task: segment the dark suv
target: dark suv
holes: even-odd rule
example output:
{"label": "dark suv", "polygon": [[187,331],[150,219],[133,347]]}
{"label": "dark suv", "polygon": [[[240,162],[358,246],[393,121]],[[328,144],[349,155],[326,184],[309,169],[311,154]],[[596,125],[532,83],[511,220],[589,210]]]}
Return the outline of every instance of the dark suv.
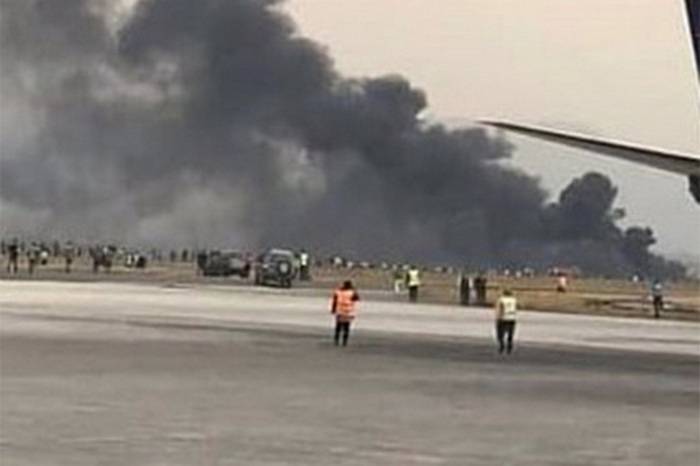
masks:
{"label": "dark suv", "polygon": [[292,251],[280,249],[270,249],[259,256],[255,266],[255,285],[275,284],[281,287],[290,288],[294,279],[296,274],[295,257]]}
{"label": "dark suv", "polygon": [[208,276],[226,276],[237,275],[243,278],[248,278],[250,274],[251,266],[249,262],[242,253],[234,251],[213,251],[208,256],[202,270],[203,275]]}

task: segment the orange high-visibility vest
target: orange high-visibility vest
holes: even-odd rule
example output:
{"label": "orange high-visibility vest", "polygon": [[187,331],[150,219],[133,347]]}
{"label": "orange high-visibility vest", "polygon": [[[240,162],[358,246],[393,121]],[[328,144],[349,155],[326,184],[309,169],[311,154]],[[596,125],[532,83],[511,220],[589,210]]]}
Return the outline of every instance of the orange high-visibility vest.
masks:
{"label": "orange high-visibility vest", "polygon": [[355,301],[354,299],[356,291],[352,289],[346,290],[340,289],[335,291],[334,296],[336,303],[336,315],[339,320],[344,320],[348,321],[354,319],[355,315]]}

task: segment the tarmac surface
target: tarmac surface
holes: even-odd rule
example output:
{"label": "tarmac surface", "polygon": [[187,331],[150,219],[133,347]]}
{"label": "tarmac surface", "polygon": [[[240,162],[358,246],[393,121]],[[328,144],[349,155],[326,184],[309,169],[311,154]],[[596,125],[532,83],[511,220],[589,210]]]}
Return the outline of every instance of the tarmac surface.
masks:
{"label": "tarmac surface", "polygon": [[15,465],[271,465],[288,464],[311,465],[463,465],[696,465],[700,463],[700,327],[697,323],[520,312],[516,352],[509,357],[496,354],[491,311],[487,309],[407,304],[366,293],[347,349],[331,345],[327,297],[311,291],[284,291],[242,287],[170,286],[100,283],[0,281],[0,464]]}

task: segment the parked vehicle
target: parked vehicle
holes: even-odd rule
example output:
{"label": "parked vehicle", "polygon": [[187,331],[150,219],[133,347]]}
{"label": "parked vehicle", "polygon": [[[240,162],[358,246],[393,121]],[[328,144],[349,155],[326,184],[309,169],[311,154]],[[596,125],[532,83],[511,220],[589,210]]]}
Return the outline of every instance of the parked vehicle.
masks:
{"label": "parked vehicle", "polygon": [[297,272],[296,262],[294,254],[292,251],[281,249],[270,249],[259,256],[255,266],[255,285],[261,285],[274,284],[281,287],[290,288]]}
{"label": "parked vehicle", "polygon": [[208,255],[202,271],[204,276],[226,276],[237,275],[242,278],[248,278],[251,270],[251,264],[242,253],[235,251],[212,251]]}

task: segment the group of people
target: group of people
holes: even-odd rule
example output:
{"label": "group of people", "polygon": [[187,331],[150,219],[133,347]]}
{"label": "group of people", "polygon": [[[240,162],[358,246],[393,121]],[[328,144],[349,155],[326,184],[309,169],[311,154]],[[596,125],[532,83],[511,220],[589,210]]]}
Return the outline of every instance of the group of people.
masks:
{"label": "group of people", "polygon": [[7,244],[3,240],[1,249],[3,255],[7,254],[7,261],[6,270],[8,274],[19,274],[19,267],[20,257],[22,253],[26,254],[27,273],[32,276],[38,266],[48,264],[50,256],[63,257],[65,261],[65,272],[69,274],[76,254],[76,247],[70,242],[63,246],[55,245],[52,249],[42,243],[32,242],[28,246],[15,240]]}
{"label": "group of people", "polygon": [[[351,326],[357,315],[356,305],[361,299],[351,280],[346,280],[332,294],[330,313],[335,316],[335,325],[333,335],[333,341],[336,346],[347,346],[350,334]],[[513,342],[515,333],[517,310],[517,301],[511,290],[505,288],[496,302],[495,307],[495,331],[499,353],[511,353],[513,349]]]}
{"label": "group of people", "polygon": [[[38,267],[47,265],[52,260],[62,260],[64,273],[70,274],[73,270],[74,262],[85,253],[91,259],[93,272],[98,272],[101,268],[109,272],[118,253],[118,249],[114,246],[95,246],[83,248],[69,241],[62,244],[57,241],[51,246],[41,242],[24,243],[14,240],[7,243],[3,240],[0,246],[1,254],[7,256],[6,273],[11,274],[19,274],[20,259],[26,256],[27,273],[32,276]],[[125,255],[127,266],[131,266],[145,268],[145,256],[131,253]]]}
{"label": "group of people", "polygon": [[[340,287],[333,292],[331,304],[331,312],[335,317],[334,344],[346,346],[349,338],[351,326],[356,317],[356,303],[361,299],[351,280],[346,280]],[[517,317],[517,300],[510,288],[504,288],[494,304],[495,333],[499,354],[512,353],[514,346],[514,339]],[[659,318],[663,305],[663,284],[658,280],[654,280],[651,289],[651,294],[653,301],[654,317]],[[482,282],[484,289],[481,303],[485,302],[485,277]],[[464,289],[461,285],[465,277],[460,277],[460,290]],[[417,286],[421,285],[420,284],[418,275]],[[417,290],[415,296],[417,300]]]}
{"label": "group of people", "polygon": [[482,273],[473,278],[466,274],[460,273],[458,280],[459,300],[461,305],[468,306],[473,303],[480,306],[486,305],[487,283],[487,279]]}

